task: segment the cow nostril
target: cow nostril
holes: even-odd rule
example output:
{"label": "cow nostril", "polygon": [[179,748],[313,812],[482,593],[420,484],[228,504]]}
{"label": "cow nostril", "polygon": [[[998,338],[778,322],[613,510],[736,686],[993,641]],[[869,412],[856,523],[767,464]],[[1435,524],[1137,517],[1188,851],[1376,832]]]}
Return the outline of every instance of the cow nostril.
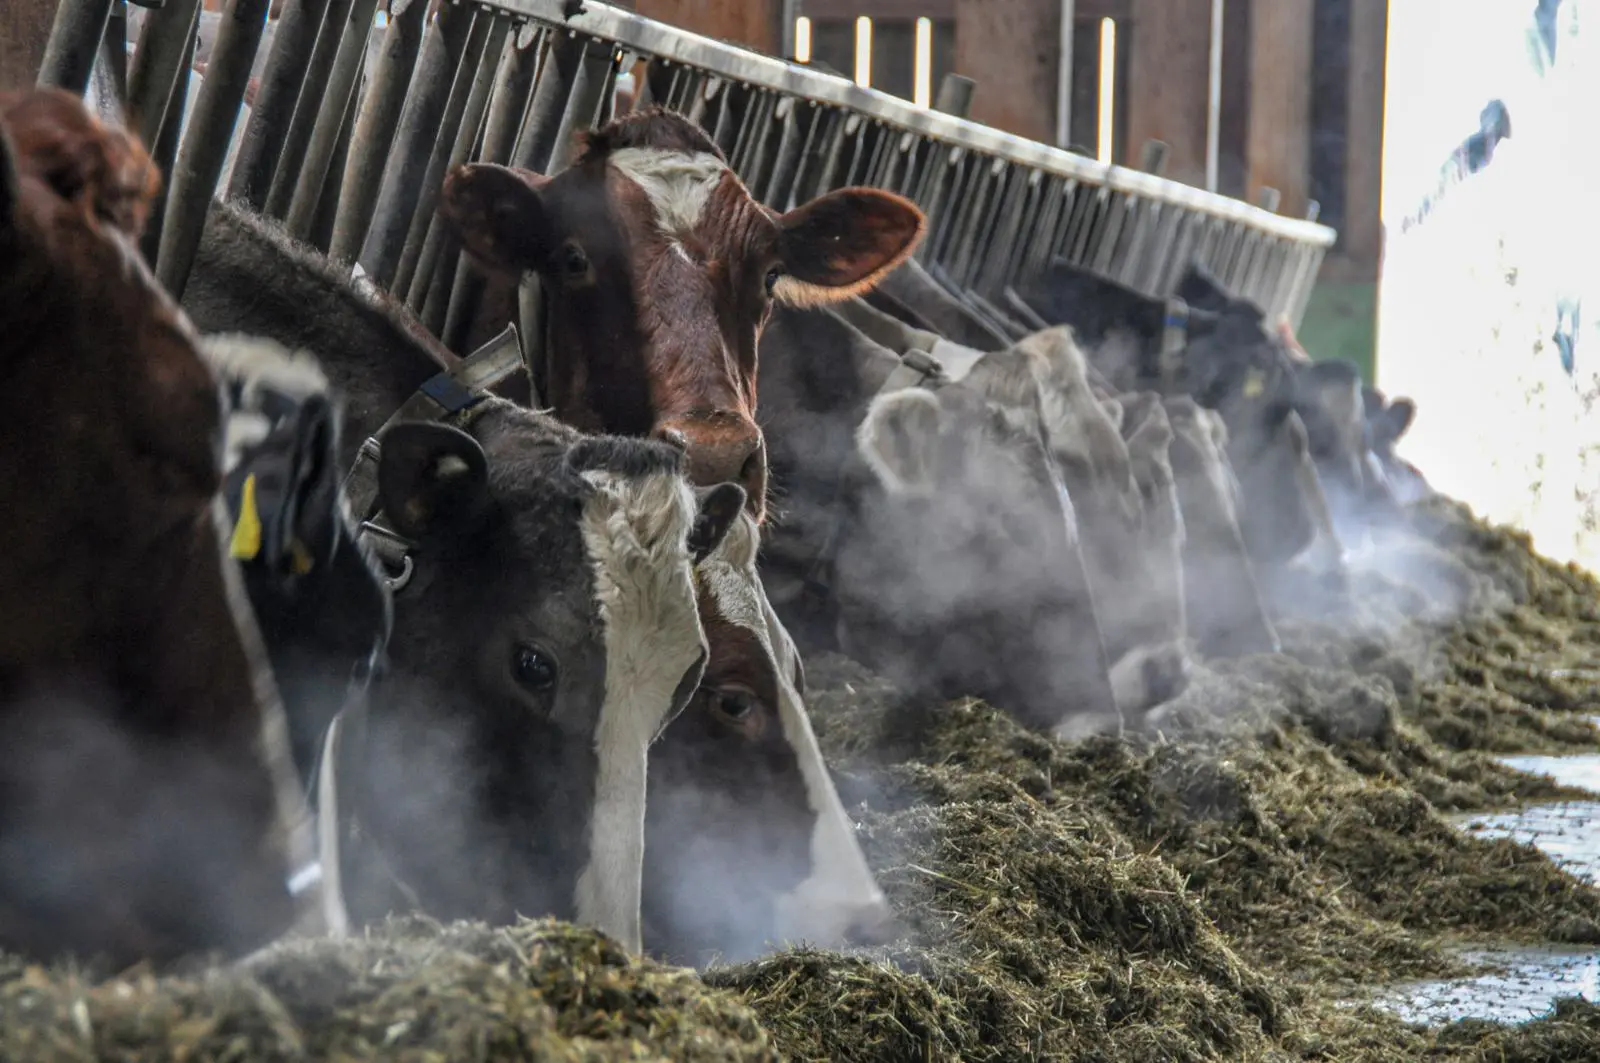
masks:
{"label": "cow nostril", "polygon": [[759,446],[746,458],[740,470],[739,477],[739,482],[744,485],[752,484],[760,478],[763,468],[763,449]]}

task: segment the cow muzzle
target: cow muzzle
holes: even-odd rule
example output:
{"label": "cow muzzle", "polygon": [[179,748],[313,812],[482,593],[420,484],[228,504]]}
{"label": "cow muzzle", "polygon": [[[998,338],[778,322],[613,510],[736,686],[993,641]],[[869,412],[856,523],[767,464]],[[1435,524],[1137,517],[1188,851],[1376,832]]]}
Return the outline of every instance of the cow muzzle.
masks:
{"label": "cow muzzle", "polygon": [[746,492],[748,509],[759,522],[764,518],[767,475],[767,457],[761,430],[749,417],[732,411],[715,411],[708,414],[695,414],[667,421],[657,426],[653,436],[686,451],[688,479],[696,486],[709,487],[728,482],[738,483]]}

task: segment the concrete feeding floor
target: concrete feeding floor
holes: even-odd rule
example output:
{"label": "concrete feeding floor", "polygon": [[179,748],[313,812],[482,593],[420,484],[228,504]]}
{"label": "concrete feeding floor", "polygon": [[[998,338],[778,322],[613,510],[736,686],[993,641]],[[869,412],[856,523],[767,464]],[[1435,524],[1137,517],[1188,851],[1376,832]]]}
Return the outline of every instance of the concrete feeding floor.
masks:
{"label": "concrete feeding floor", "polygon": [[[1495,972],[1468,979],[1397,984],[1375,992],[1372,1003],[1395,1011],[1408,1021],[1438,1024],[1468,1017],[1518,1023],[1545,1013],[1556,997],[1579,995],[1591,1001],[1600,1000],[1600,953],[1594,947],[1547,947],[1466,949],[1460,955],[1468,963],[1494,965]],[[1600,800],[1530,806],[1513,812],[1448,817],[1466,831],[1533,844],[1576,875],[1600,886]],[[1554,777],[1558,783],[1600,792],[1600,753],[1566,757],[1522,756],[1500,758],[1508,766]]]}

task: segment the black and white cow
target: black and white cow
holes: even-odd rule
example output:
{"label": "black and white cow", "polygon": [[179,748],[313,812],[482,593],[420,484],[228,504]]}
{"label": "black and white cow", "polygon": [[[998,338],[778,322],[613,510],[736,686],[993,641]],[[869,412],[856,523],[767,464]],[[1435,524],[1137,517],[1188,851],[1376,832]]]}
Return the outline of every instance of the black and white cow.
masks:
{"label": "black and white cow", "polygon": [[582,435],[543,415],[490,396],[456,415],[454,424],[406,420],[384,430],[377,472],[378,507],[406,551],[403,583],[396,591],[388,668],[374,690],[360,739],[340,726],[326,756],[341,769],[334,801],[318,812],[354,819],[359,834],[342,842],[339,885],[357,922],[412,906],[442,917],[508,921],[518,915],[551,914],[599,927],[637,951],[645,820],[647,750],[699,685],[707,651],[691,575],[691,546],[701,554],[715,547],[728,526],[720,508],[702,522],[677,449],[651,441]]}

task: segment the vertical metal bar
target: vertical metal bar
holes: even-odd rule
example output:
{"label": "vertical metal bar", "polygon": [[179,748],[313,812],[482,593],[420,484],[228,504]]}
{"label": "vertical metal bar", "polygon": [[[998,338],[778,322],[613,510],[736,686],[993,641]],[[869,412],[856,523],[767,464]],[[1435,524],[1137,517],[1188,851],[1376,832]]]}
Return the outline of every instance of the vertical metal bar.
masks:
{"label": "vertical metal bar", "polygon": [[[42,59],[37,80],[37,85],[59,87],[80,96],[85,93],[107,27],[113,0],[59,0]],[[10,0],[18,4],[24,0]]]}
{"label": "vertical metal bar", "polygon": [[[591,127],[598,113],[601,95],[615,85],[609,72],[613,69],[614,46],[606,42],[592,41],[585,46],[551,152],[546,172],[553,176],[564,170],[572,157],[574,136],[579,130]],[[544,354],[544,313],[542,287],[536,283],[525,283],[518,288],[518,326],[522,338],[525,363],[536,383],[540,380]]]}
{"label": "vertical metal bar", "polygon": [[182,66],[186,65],[191,53],[200,0],[168,0],[167,5],[158,12],[146,13],[129,74],[128,100],[129,120],[143,143],[151,146],[156,142]]}
{"label": "vertical metal bar", "polygon": [[572,34],[558,31],[553,35],[538,77],[534,93],[522,131],[509,163],[512,167],[545,173],[560,131],[568,100],[578,79],[584,50],[584,41]]}
{"label": "vertical metal bar", "polygon": [[306,241],[325,255],[329,252],[341,199],[341,191],[349,163],[352,143],[364,93],[360,78],[351,89],[340,125],[326,179],[321,190]]}
{"label": "vertical metal bar", "polygon": [[127,0],[113,0],[101,46],[110,76],[117,93],[119,105],[126,111],[128,103],[128,35]]}
{"label": "vertical metal bar", "polygon": [[817,108],[793,97],[784,97],[777,107],[776,118],[782,124],[773,158],[772,168],[764,188],[758,192],[762,202],[780,211],[788,210],[788,199],[798,171],[802,146],[802,123],[805,117],[815,118]]}
{"label": "vertical metal bar", "polygon": [[330,77],[323,105],[317,118],[289,207],[286,222],[290,234],[301,237],[309,233],[334,151],[342,128],[346,102],[363,71],[368,42],[374,26],[377,0],[354,0]]}
{"label": "vertical metal bar", "polygon": [[180,300],[228,150],[268,12],[269,0],[228,0],[192,119],[184,137],[174,169],[156,268],[157,278],[176,300]]}
{"label": "vertical metal bar", "polygon": [[369,227],[385,165],[420,49],[428,0],[392,0],[381,52],[355,126],[341,179],[329,255],[337,260],[351,262],[359,252]]}
{"label": "vertical metal bar", "polygon": [[[467,161],[481,134],[491,92],[499,65],[486,60],[488,56],[498,57],[503,48],[510,26],[506,20],[481,11],[479,18],[488,22],[486,40],[477,50],[470,42],[466,58],[475,61],[473,68],[463,64],[462,73],[473,72],[460,118],[456,122],[453,140],[439,178],[440,183],[452,168]],[[450,243],[448,228],[435,211],[429,211],[425,220],[427,228],[411,288],[412,304],[420,310],[426,310],[425,298],[436,283],[435,273],[454,275],[454,259],[445,253]],[[430,331],[442,331],[445,309],[441,306],[437,312],[437,324],[429,323]],[[441,299],[449,297],[447,288]],[[445,268],[440,268],[442,254]]]}
{"label": "vertical metal bar", "polygon": [[814,117],[801,153],[799,166],[786,208],[813,197],[818,193],[823,173],[829,164],[828,160],[842,134],[845,119],[843,111],[816,103]]}
{"label": "vertical metal bar", "polygon": [[1209,43],[1206,145],[1205,188],[1214,193],[1218,189],[1220,149],[1220,117],[1221,111],[1225,0],[1212,0]]}
{"label": "vertical metal bar", "polygon": [[271,49],[261,77],[250,120],[246,125],[229,185],[228,197],[242,199],[251,209],[259,211],[265,206],[278,162],[287,143],[290,125],[303,82],[309,85],[313,80],[313,52],[330,0],[287,0],[276,23]]}
{"label": "vertical metal bar", "polygon": [[1072,100],[1075,0],[1059,0],[1060,24],[1058,44],[1060,51],[1057,74],[1056,113],[1055,131],[1057,147],[1064,149],[1070,144]]}
{"label": "vertical metal bar", "polygon": [[[409,228],[392,289],[397,296],[416,295],[418,268],[440,189],[445,176],[456,132],[460,126],[479,71],[479,61],[483,54],[494,15],[486,10],[479,10],[474,14],[466,45],[461,55],[441,121],[437,129],[417,201],[411,212]],[[414,309],[421,310],[419,296],[414,302]],[[424,293],[427,278],[423,276]]]}
{"label": "vertical metal bar", "polygon": [[767,179],[768,160],[773,153],[774,142],[781,139],[784,133],[784,123],[776,119],[780,106],[791,102],[775,93],[763,93],[757,115],[753,121],[742,170],[745,182],[753,189],[763,188]]}
{"label": "vertical metal bar", "polygon": [[[539,32],[530,24],[521,24],[506,42],[497,81],[489,103],[479,160],[504,164],[510,157],[534,81],[539,55]],[[464,344],[480,307],[486,279],[464,256],[457,255],[454,276],[440,338],[451,350],[459,350]]]}
{"label": "vertical metal bar", "polygon": [[196,29],[200,10],[198,3],[189,17],[190,32],[178,67],[176,80],[168,103],[164,109],[164,119],[158,129],[151,146],[152,159],[162,173],[163,193],[154,204],[141,239],[141,249],[147,263],[155,263],[158,259],[167,206],[171,199],[171,178],[182,128],[194,58],[198,43]]}
{"label": "vertical metal bar", "polygon": [[574,155],[576,134],[592,129],[598,115],[602,96],[613,87],[611,72],[614,66],[615,45],[602,41],[590,41],[586,46],[551,155],[546,172],[552,176],[564,170]]}
{"label": "vertical metal bar", "polygon": [[286,132],[283,137],[264,202],[264,212],[275,218],[283,218],[290,207],[302,162],[305,157],[340,48],[345,28],[356,0],[327,0],[315,37],[315,42],[298,88]]}
{"label": "vertical metal bar", "polygon": [[395,276],[412,222],[436,135],[471,25],[472,10],[463,4],[445,4],[426,33],[408,97],[402,110],[373,213],[358,260],[364,271],[382,288],[395,290]]}
{"label": "vertical metal bar", "polygon": [[969,118],[976,83],[972,79],[949,72],[942,79],[933,104],[933,109],[962,118]]}
{"label": "vertical metal bar", "polygon": [[489,106],[480,160],[505,164],[510,158],[529,99],[539,61],[539,31],[531,24],[525,23],[518,26],[506,42],[496,85]]}

